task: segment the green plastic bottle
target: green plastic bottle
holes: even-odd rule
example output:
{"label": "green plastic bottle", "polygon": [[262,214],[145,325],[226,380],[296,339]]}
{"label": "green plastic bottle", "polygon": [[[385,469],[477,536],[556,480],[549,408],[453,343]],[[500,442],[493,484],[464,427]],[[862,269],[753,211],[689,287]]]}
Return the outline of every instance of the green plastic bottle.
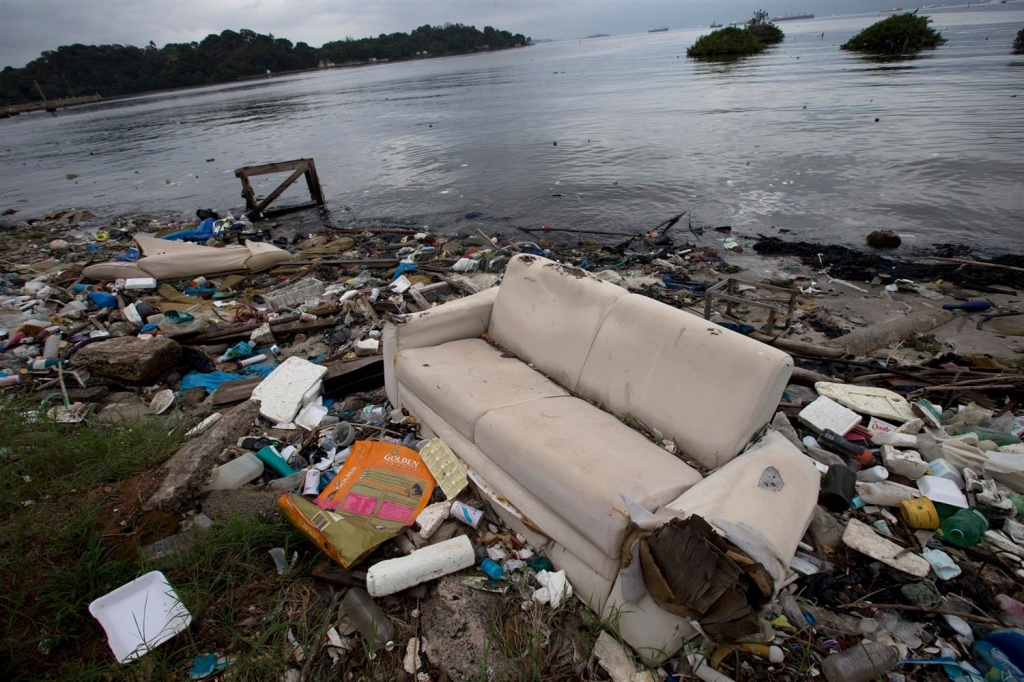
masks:
{"label": "green plastic bottle", "polygon": [[975,426],[970,426],[966,428],[958,428],[953,435],[960,435],[968,433],[973,433],[977,434],[980,440],[989,440],[994,442],[1000,447],[1021,443],[1020,439],[1011,434]]}
{"label": "green plastic bottle", "polygon": [[941,523],[942,536],[945,541],[951,544],[963,547],[968,547],[977,544],[988,529],[988,523],[986,517],[980,512],[973,508],[961,510]]}
{"label": "green plastic bottle", "polygon": [[1012,502],[1016,508],[1017,512],[1017,519],[1024,518],[1024,496],[1014,492],[1007,492],[1006,495]]}

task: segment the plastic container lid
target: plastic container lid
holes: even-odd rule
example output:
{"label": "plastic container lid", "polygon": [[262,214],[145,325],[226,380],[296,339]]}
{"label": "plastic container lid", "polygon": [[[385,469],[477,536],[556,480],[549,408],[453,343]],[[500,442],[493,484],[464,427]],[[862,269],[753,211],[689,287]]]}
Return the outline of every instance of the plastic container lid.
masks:
{"label": "plastic container lid", "polygon": [[963,493],[953,481],[935,476],[926,475],[917,480],[917,485],[922,494],[934,502],[945,504],[956,507],[963,508],[970,507]]}

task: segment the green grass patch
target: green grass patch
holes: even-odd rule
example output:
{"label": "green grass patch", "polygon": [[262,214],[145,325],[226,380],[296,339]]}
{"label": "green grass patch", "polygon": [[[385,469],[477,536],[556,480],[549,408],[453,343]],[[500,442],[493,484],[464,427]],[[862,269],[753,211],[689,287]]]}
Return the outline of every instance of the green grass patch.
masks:
{"label": "green grass patch", "polygon": [[863,30],[841,46],[841,49],[879,55],[891,55],[912,54],[920,50],[935,48],[947,41],[940,33],[928,26],[931,22],[929,17],[912,14],[899,14],[884,19]]}
{"label": "green grass patch", "polygon": [[[111,425],[91,419],[80,425],[59,424],[47,418],[39,403],[0,397],[0,519],[23,508],[25,501],[41,501],[69,494],[79,488],[117,482],[148,470],[168,457],[184,439],[181,429],[158,426],[160,421],[133,422]],[[59,403],[51,400],[51,406]]]}

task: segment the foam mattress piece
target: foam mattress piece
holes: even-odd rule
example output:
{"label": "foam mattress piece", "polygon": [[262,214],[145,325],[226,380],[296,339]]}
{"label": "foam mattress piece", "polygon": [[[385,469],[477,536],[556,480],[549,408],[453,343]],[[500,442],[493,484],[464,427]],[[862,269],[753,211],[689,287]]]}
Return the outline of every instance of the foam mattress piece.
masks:
{"label": "foam mattress piece", "polygon": [[134,240],[142,256],[134,263],[116,261],[96,264],[87,267],[82,271],[85,278],[95,280],[107,280],[154,277],[158,280],[185,279],[202,275],[206,276],[239,271],[257,272],[291,259],[291,254],[269,243],[246,241],[244,246],[232,246],[217,248],[137,235]]}
{"label": "foam mattress piece", "polygon": [[568,395],[565,390],[517,359],[503,356],[502,352],[480,339],[465,339],[431,347],[402,350],[395,357],[396,378],[421,400],[432,407],[443,420],[454,427],[465,437],[472,440],[477,421],[490,410],[507,405],[544,398]]}
{"label": "foam mattress piece", "polygon": [[253,391],[252,398],[260,401],[260,414],[275,423],[291,422],[303,404],[303,398],[306,393],[317,386],[328,370],[325,366],[317,365],[301,358],[293,356],[287,359],[271,372]]}

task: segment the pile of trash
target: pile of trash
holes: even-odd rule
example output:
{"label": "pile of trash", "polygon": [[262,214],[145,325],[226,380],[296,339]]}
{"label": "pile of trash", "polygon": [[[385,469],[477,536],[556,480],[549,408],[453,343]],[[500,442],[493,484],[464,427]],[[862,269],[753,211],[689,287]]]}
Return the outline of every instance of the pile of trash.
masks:
{"label": "pile of trash", "polygon": [[[819,505],[783,588],[768,605],[757,641],[724,643],[700,638],[654,673],[639,671],[630,653],[605,633],[584,657],[580,677],[592,656],[611,679],[808,679],[853,682],[889,675],[889,679],[1024,680],[1024,411],[1019,408],[1024,380],[1013,362],[952,352],[925,333],[958,315],[989,310],[955,304],[855,331],[820,304],[820,281],[848,283],[792,263],[775,263],[763,284],[788,290],[769,298],[788,319],[767,313],[754,282],[735,285],[725,314],[714,307],[715,285],[742,270],[722,257],[743,252],[743,244],[726,230],[694,243],[669,238],[668,228],[619,242],[502,239],[479,232],[443,237],[411,224],[352,224],[340,229],[316,220],[271,227],[201,211],[197,221],[124,220],[111,225],[79,211],[23,227],[2,242],[5,275],[0,280],[0,381],[7,398],[38,402],[47,417],[70,427],[92,417],[148,418],[177,410],[188,423],[190,439],[162,467],[159,487],[143,508],[184,516],[186,528],[141,549],[150,560],[172,559],[232,506],[266,507],[289,520],[329,558],[312,576],[337,591],[345,613],[324,629],[322,649],[337,662],[361,646],[405,649],[405,672],[418,680],[436,679],[436,670],[458,680],[476,674],[451,646],[469,593],[490,594],[528,608],[558,610],[572,601],[567,578],[473,494],[464,466],[443,440],[422,438],[415,419],[386,403],[381,337],[387,316],[418,312],[499,285],[505,265],[517,253],[543,255],[588,270],[603,280],[681,308],[695,307],[714,322],[786,350],[797,368],[771,427],[788,437],[823,473]],[[95,601],[89,609],[104,626],[117,660],[128,663],[190,626],[191,618],[159,570]],[[413,612],[434,622],[404,641],[375,599],[450,601],[436,614]],[[125,628],[146,604],[161,638],[141,641]],[[194,662],[212,673],[230,665],[229,657]],[[279,574],[292,566],[281,549],[272,555]],[[307,654],[289,633],[298,667]]]}

